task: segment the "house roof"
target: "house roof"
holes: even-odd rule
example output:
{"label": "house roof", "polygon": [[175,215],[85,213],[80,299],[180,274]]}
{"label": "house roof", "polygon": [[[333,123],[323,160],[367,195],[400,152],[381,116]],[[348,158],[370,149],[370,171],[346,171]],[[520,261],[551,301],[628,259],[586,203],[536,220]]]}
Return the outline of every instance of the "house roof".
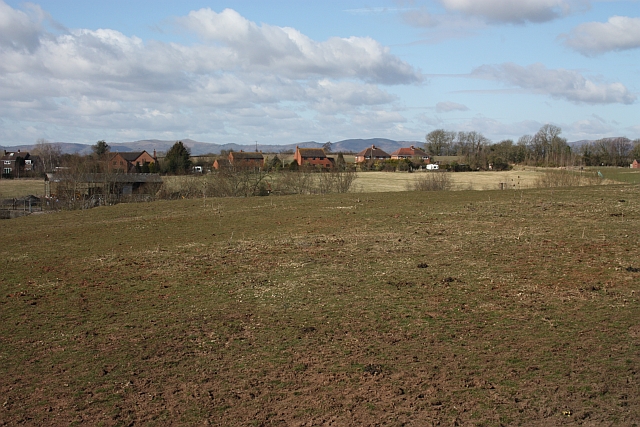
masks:
{"label": "house roof", "polygon": [[238,152],[231,152],[230,154],[234,159],[239,160],[263,160],[264,158],[263,154],[260,152],[247,152],[242,151]]}
{"label": "house roof", "polygon": [[371,146],[363,150],[356,155],[359,157],[364,157],[385,158],[390,158],[390,155],[381,149],[375,146]]}
{"label": "house roof", "polygon": [[326,155],[323,149],[319,148],[297,148],[300,154],[301,158],[324,158],[327,156]]}
{"label": "house roof", "polygon": [[[76,177],[72,177],[78,182],[95,183],[106,182],[129,183],[162,183],[162,177],[157,174],[138,173],[124,174],[89,173],[87,174],[82,174]],[[57,182],[65,181],[72,178],[64,174],[47,173],[45,179],[46,181]]]}
{"label": "house roof", "polygon": [[4,154],[0,160],[14,160],[18,157],[20,157],[24,159],[28,159],[30,156],[28,152],[19,152],[21,151],[15,152],[7,152],[5,149]]}
{"label": "house roof", "polygon": [[415,146],[412,146],[408,147],[404,147],[399,149],[395,151],[390,155],[395,156],[408,156],[412,157],[416,156],[421,157],[426,157],[428,156],[425,151],[419,148],[413,147]]}
{"label": "house roof", "polygon": [[133,162],[134,161],[144,154],[147,151],[143,151],[141,152],[115,152],[113,158],[117,155],[119,155],[124,159],[129,162]]}

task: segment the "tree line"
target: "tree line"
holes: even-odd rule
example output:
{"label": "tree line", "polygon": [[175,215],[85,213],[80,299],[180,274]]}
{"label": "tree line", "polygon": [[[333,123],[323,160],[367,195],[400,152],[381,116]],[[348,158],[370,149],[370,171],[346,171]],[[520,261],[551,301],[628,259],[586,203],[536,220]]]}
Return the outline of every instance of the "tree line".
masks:
{"label": "tree line", "polygon": [[432,156],[461,156],[471,169],[506,169],[512,164],[553,167],[582,165],[589,166],[601,165],[606,166],[628,166],[635,159],[640,159],[640,138],[633,141],[625,137],[606,138],[591,142],[586,142],[576,147],[571,147],[561,135],[561,128],[547,123],[533,135],[525,135],[519,138],[517,142],[507,139],[494,143],[477,131],[465,132],[457,132],[438,129],[427,134],[425,138],[425,150]]}

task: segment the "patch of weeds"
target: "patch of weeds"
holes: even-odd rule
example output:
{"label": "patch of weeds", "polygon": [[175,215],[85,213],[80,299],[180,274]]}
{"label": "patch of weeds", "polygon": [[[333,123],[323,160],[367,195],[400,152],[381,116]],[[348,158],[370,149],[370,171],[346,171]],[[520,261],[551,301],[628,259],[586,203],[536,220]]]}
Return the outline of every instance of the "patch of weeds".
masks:
{"label": "patch of weeds", "polygon": [[298,363],[300,364],[296,364],[293,369],[297,372],[303,372],[307,370],[308,369],[308,365],[304,363]]}
{"label": "patch of weeds", "polygon": [[373,375],[378,375],[382,373],[383,369],[381,365],[373,364],[368,364],[363,368],[363,372]]}
{"label": "patch of weeds", "polygon": [[396,287],[399,290],[403,288],[414,287],[415,283],[408,281],[387,281],[388,285]]}

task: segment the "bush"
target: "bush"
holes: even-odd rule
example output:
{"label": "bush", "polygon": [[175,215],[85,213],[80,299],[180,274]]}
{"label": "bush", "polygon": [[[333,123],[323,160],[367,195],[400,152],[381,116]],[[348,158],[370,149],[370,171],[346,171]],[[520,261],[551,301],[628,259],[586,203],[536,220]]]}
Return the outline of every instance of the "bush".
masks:
{"label": "bush", "polygon": [[432,173],[427,173],[422,176],[414,181],[410,186],[409,190],[420,191],[443,191],[450,190],[452,185],[451,180],[449,173],[445,172],[430,172]]}
{"label": "bush", "polygon": [[567,170],[547,170],[535,180],[535,186],[543,188],[562,187],[593,185],[601,183],[602,179],[596,175],[591,173],[587,174],[578,173]]}

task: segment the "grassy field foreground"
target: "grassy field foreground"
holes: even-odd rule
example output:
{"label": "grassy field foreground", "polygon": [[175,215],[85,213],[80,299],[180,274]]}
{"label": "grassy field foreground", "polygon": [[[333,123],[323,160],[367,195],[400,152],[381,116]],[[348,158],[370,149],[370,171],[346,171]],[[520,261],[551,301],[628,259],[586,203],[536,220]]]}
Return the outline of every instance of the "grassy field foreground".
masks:
{"label": "grassy field foreground", "polygon": [[640,236],[640,203],[637,186],[614,185],[548,190],[423,193],[357,194],[268,198],[188,200],[111,206],[88,210],[35,215],[4,222],[0,228],[0,425],[200,425],[208,423],[215,425],[632,425],[640,419]]}

